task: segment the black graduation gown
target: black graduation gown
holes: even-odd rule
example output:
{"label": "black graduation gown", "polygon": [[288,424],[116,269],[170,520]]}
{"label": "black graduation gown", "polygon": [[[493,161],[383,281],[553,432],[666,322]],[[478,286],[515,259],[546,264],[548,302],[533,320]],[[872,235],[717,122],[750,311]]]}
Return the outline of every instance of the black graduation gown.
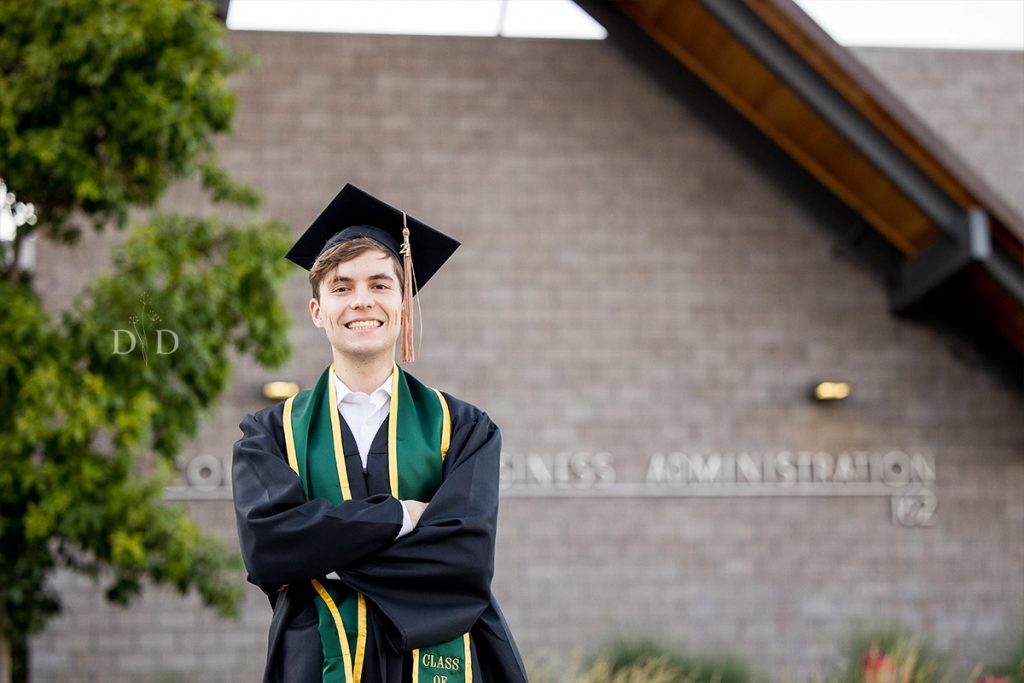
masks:
{"label": "black graduation gown", "polygon": [[493,573],[501,432],[482,411],[445,393],[451,416],[451,441],[442,471],[442,483],[414,531],[395,541],[403,517],[401,504],[389,494],[386,419],[372,443],[365,473],[350,428],[343,428],[343,449],[353,499],[336,506],[324,499],[306,500],[298,475],[288,466],[283,431],[283,402],[244,417],[240,425],[243,435],[234,445],[233,491],[240,544],[249,580],[267,593],[274,611],[270,629],[264,683],[321,683],[323,657],[310,581],[336,570],[345,586],[364,594],[368,605],[366,649],[362,680],[367,683],[402,683],[410,680],[411,649],[448,641],[470,631],[474,683],[518,683],[527,680],[522,660],[506,622],[489,588]]}

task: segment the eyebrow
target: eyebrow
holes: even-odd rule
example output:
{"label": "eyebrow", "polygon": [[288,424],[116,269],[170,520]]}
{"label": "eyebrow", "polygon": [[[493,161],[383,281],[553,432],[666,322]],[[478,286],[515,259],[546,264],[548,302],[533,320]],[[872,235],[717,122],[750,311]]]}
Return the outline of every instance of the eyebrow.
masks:
{"label": "eyebrow", "polygon": [[[395,276],[385,273],[379,273],[367,277],[366,280],[384,280],[395,281]],[[337,283],[348,283],[353,281],[353,278],[349,277],[335,276],[331,282],[332,284]]]}

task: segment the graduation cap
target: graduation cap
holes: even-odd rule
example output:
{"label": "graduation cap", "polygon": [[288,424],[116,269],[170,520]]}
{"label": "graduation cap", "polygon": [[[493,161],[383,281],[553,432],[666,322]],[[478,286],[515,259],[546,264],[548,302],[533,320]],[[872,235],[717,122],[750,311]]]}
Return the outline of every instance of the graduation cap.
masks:
{"label": "graduation cap", "polygon": [[404,264],[404,288],[402,320],[402,359],[404,363],[414,359],[412,335],[413,330],[411,300],[414,295],[436,273],[459,246],[459,242],[380,200],[351,184],[346,184],[287,253],[286,258],[310,271],[317,258],[326,250],[340,243],[360,237],[372,238],[390,251]]}

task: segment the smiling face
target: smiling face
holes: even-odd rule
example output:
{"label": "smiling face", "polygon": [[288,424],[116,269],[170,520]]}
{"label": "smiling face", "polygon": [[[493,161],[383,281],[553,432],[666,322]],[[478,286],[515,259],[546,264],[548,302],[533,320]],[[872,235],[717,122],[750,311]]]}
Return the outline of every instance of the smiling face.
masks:
{"label": "smiling face", "polygon": [[315,326],[324,330],[336,355],[353,362],[362,363],[393,359],[395,345],[401,329],[402,290],[396,271],[396,259],[387,252],[377,249],[369,249],[349,260],[339,263],[332,272],[325,273],[318,286],[319,296],[311,299],[309,303],[310,313]]}

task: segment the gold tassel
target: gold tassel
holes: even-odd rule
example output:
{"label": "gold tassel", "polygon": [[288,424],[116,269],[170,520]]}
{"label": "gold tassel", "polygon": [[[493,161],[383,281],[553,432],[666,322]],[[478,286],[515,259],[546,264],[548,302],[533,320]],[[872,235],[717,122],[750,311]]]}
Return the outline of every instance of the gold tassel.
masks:
{"label": "gold tassel", "polygon": [[415,357],[413,329],[413,312],[412,308],[413,290],[413,271],[408,228],[406,222],[406,215],[403,211],[403,242],[400,250],[403,258],[404,285],[401,321],[402,331],[401,362],[413,362]]}

